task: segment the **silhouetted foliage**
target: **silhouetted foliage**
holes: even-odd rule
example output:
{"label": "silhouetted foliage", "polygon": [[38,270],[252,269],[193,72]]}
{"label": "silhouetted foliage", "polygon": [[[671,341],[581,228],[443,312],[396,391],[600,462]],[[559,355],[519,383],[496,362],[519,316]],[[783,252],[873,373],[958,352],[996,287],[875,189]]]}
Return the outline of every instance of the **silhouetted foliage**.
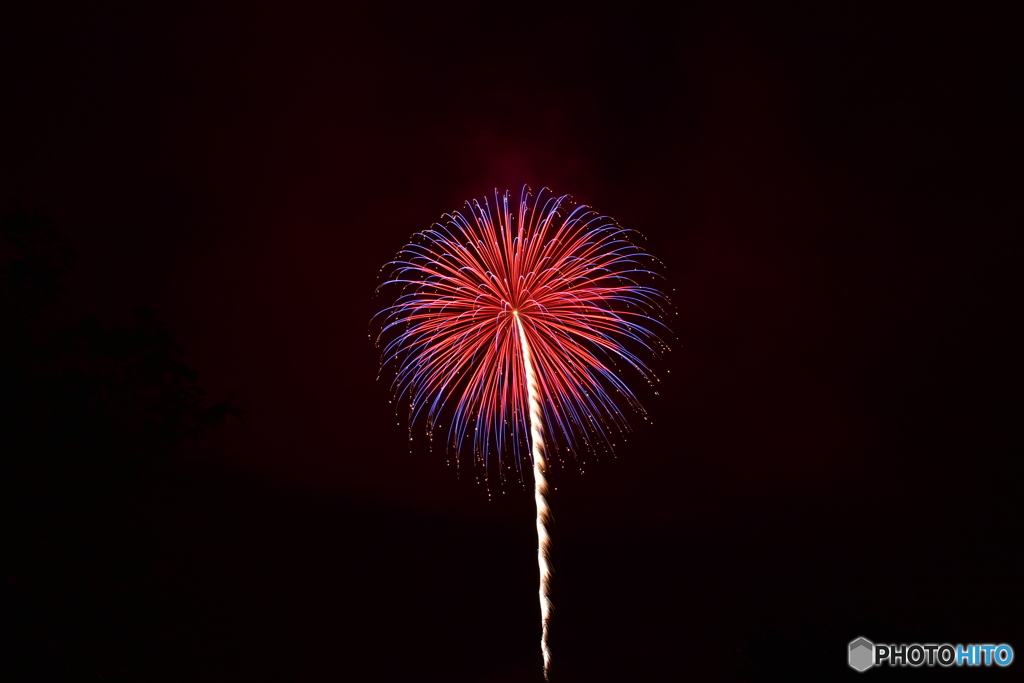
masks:
{"label": "silhouetted foliage", "polygon": [[3,657],[17,675],[6,680],[133,680],[131,636],[145,615],[145,563],[137,503],[151,487],[163,454],[184,439],[198,436],[242,413],[227,400],[206,406],[205,393],[197,384],[198,374],[181,361],[181,351],[168,332],[156,324],[151,309],[138,308],[130,327],[104,327],[93,318],[75,326],[52,329],[41,323],[42,311],[60,302],[62,276],[72,269],[74,255],[45,214],[16,207],[0,217],[0,236],[6,249],[0,262],[0,432],[3,436],[0,479],[12,554],[4,575],[3,622]]}

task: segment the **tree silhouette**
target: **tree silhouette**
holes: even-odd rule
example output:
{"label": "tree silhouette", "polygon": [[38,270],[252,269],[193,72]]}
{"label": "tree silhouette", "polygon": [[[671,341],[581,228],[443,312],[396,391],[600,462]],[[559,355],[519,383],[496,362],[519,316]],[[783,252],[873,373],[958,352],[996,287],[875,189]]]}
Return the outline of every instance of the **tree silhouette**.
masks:
{"label": "tree silhouette", "polygon": [[154,483],[167,452],[185,439],[197,437],[242,414],[230,399],[209,406],[195,370],[181,362],[182,351],[148,308],[134,310],[134,326],[105,327],[92,318],[71,327],[53,328],[42,323],[43,312],[60,303],[62,276],[72,269],[75,255],[44,213],[15,206],[0,217],[0,431],[0,475],[8,551],[3,584],[3,665],[15,674],[6,680],[135,680],[140,674],[136,634],[146,618],[146,566],[137,515],[138,502]]}

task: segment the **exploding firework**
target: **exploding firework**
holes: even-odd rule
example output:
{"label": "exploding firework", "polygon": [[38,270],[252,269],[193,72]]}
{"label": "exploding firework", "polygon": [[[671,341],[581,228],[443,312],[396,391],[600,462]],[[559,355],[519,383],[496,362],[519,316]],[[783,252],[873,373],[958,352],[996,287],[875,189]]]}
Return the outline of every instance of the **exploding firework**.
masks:
{"label": "exploding firework", "polygon": [[535,197],[524,187],[517,205],[496,192],[493,208],[487,200],[467,202],[467,212],[450,214],[411,240],[385,268],[386,280],[380,287],[398,286],[395,303],[378,314],[383,367],[395,366],[395,398],[408,403],[410,426],[422,419],[431,438],[440,431],[457,456],[468,452],[487,473],[523,472],[526,462],[532,468],[536,501],[544,671],[546,679],[550,669],[548,630],[551,615],[547,485],[548,464],[562,452],[608,446],[629,428],[620,405],[647,416],[622,375],[631,372],[653,385],[655,378],[643,358],[667,349],[655,331],[664,328],[666,298],[657,288],[640,283],[653,277],[656,261],[633,242],[634,233],[589,208],[543,190]]}

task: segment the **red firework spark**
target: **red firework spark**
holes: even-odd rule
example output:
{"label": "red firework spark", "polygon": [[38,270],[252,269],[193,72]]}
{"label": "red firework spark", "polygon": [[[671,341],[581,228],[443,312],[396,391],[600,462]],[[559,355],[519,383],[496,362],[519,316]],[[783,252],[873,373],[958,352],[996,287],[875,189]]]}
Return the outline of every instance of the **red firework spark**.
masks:
{"label": "red firework spark", "polygon": [[386,280],[380,287],[400,286],[395,303],[379,313],[382,366],[396,366],[395,396],[410,403],[410,426],[422,417],[431,436],[447,420],[447,439],[459,453],[471,445],[473,455],[488,470],[494,454],[515,453],[514,466],[521,472],[523,448],[529,434],[529,403],[523,343],[532,357],[549,451],[582,441],[590,448],[628,430],[620,403],[646,415],[621,373],[631,370],[652,385],[656,378],[642,358],[668,349],[654,330],[663,330],[667,299],[658,289],[639,283],[655,275],[656,260],[631,241],[635,233],[583,205],[542,190],[535,198],[525,186],[517,205],[495,192],[495,203],[470,201],[466,213],[454,212],[414,237],[385,268]]}

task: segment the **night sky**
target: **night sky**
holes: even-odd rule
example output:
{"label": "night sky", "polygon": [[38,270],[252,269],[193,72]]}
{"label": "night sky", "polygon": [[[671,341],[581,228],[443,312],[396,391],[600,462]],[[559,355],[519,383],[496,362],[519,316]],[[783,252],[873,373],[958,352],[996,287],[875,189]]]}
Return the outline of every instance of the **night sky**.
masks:
{"label": "night sky", "polygon": [[[1024,657],[1020,355],[1021,107],[1020,23],[1007,14],[934,4],[780,3],[758,9],[730,2],[579,5],[300,2],[19,4],[0,11],[0,201],[45,208],[79,258],[46,325],[71,324],[88,316],[115,327],[146,305],[179,344],[212,403],[232,394],[245,419],[178,445],[123,511],[136,521],[118,542],[131,553],[139,609],[112,631],[117,663],[7,633],[3,655],[36,681],[56,661],[70,680],[514,683],[541,681],[533,504],[531,484],[486,488],[396,417],[369,332],[380,268],[416,232],[469,199],[527,184],[568,194],[646,235],[648,250],[662,259],[675,307],[673,352],[654,366],[664,383],[640,397],[652,415],[615,454],[554,472],[554,683],[847,677],[846,645],[860,635],[876,642],[1010,643]],[[926,670],[865,673],[914,677],[971,672]],[[983,673],[1008,681],[1024,664]]]}

